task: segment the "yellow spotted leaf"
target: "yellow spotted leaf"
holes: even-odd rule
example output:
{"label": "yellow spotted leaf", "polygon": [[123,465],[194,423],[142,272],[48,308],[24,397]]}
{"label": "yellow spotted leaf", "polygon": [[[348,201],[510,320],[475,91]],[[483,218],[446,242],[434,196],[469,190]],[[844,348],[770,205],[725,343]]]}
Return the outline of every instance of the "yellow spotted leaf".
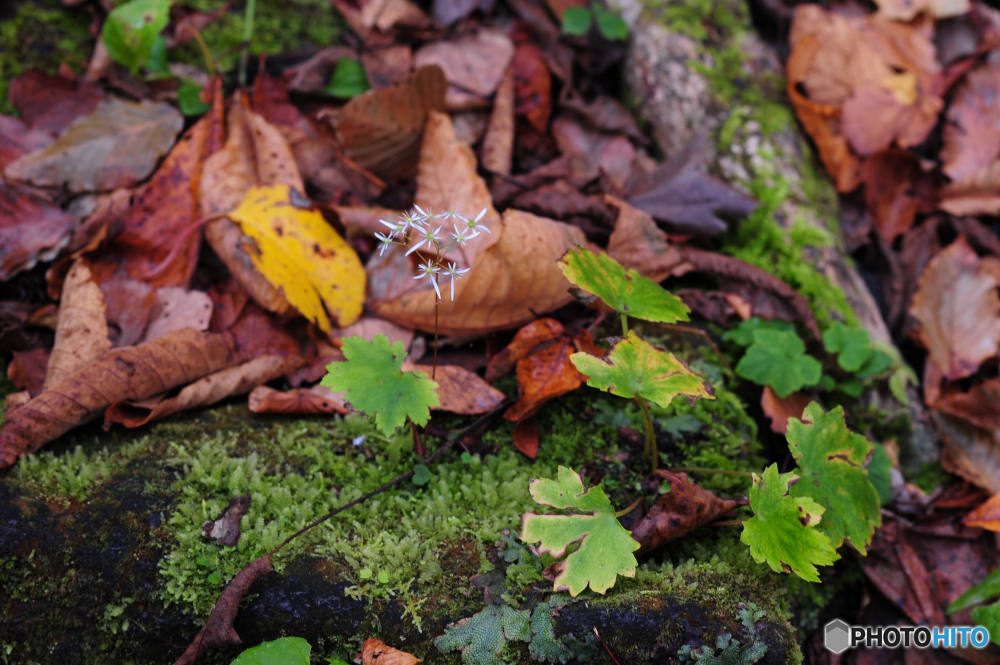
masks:
{"label": "yellow spotted leaf", "polygon": [[331,329],[331,318],[339,328],[354,323],[360,316],[365,295],[365,271],[356,253],[324,219],[305,197],[285,184],[250,188],[239,207],[229,213],[229,217],[240,225],[243,231],[256,245],[248,250],[254,265],[269,282],[282,291],[286,299],[306,317],[328,333]]}

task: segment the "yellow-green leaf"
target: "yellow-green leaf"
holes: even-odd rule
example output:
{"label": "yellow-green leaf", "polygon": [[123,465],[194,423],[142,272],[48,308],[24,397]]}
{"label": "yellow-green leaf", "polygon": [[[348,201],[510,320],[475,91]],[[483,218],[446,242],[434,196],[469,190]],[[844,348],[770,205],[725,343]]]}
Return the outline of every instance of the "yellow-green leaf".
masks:
{"label": "yellow-green leaf", "polygon": [[256,244],[249,252],[255,267],[269,282],[282,291],[286,299],[325,332],[331,331],[331,318],[340,328],[353,323],[360,317],[365,295],[365,271],[356,253],[324,219],[305,197],[286,184],[250,188],[239,207],[228,214]]}

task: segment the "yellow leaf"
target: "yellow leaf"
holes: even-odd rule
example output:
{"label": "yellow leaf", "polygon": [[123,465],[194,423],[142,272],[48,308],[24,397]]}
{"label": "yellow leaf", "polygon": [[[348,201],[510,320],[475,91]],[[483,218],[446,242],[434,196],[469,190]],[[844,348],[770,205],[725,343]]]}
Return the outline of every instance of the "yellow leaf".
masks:
{"label": "yellow leaf", "polygon": [[287,300],[326,333],[331,331],[331,318],[341,327],[351,324],[360,317],[365,295],[365,271],[356,253],[307,201],[303,196],[285,184],[251,188],[238,208],[228,214],[256,244],[249,252],[255,267],[269,282],[282,291]]}

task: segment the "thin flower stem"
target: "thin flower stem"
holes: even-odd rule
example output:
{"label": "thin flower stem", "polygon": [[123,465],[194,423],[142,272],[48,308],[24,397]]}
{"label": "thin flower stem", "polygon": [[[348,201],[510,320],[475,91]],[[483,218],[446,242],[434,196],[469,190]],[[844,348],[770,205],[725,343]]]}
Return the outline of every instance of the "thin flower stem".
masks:
{"label": "thin flower stem", "polygon": [[701,473],[723,475],[746,477],[753,477],[751,472],[731,470],[716,469],[700,467],[677,467],[671,469],[671,472]]}
{"label": "thin flower stem", "polygon": [[650,459],[652,467],[652,471],[656,472],[658,464],[658,453],[650,410],[648,405],[645,400],[637,396],[635,400],[639,405],[643,416],[645,435],[645,455]]}
{"label": "thin flower stem", "polygon": [[643,503],[643,498],[639,497],[634,501],[625,509],[616,512],[615,515],[617,517],[621,517],[629,513],[639,506],[642,501]]}
{"label": "thin flower stem", "polygon": [[213,59],[212,59],[210,50],[201,33],[191,21],[184,19],[181,24],[185,29],[190,30],[198,44],[202,53],[208,73],[211,78],[215,78],[216,72]]}
{"label": "thin flower stem", "polygon": [[623,312],[620,315],[623,333],[623,337],[628,337],[628,318],[627,314]]}
{"label": "thin flower stem", "polygon": [[719,526],[717,527],[726,526],[740,526],[744,524],[746,520],[727,520],[725,521],[712,522],[707,526]]}
{"label": "thin flower stem", "polygon": [[436,372],[438,349],[438,340],[439,328],[438,324],[439,320],[439,312],[440,302],[435,300],[435,319],[434,342],[433,356],[432,373],[432,380],[436,380]]}

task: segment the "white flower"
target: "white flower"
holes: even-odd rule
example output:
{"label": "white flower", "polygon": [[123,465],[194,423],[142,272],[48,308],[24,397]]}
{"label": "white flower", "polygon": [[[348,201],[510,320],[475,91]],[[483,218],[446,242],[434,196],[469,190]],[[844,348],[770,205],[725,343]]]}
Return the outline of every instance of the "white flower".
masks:
{"label": "white flower", "polygon": [[491,234],[491,232],[485,224],[479,224],[487,212],[487,208],[483,208],[475,218],[465,218],[465,221],[468,228],[478,234],[479,229]]}
{"label": "white flower", "polygon": [[389,238],[392,239],[397,235],[404,235],[407,228],[407,221],[389,222],[379,218],[379,222],[390,229]]}
{"label": "white flower", "polygon": [[452,235],[453,241],[464,247],[468,241],[478,236],[478,232],[474,231],[470,231],[470,229],[466,228],[459,230],[458,225],[453,225],[455,231]]}
{"label": "white flower", "polygon": [[403,223],[413,228],[422,229],[426,221],[415,211],[409,211],[403,213],[401,216]]}
{"label": "white flower", "polygon": [[437,294],[438,300],[441,300],[441,295],[435,274],[440,271],[440,267],[433,263],[432,259],[428,259],[426,264],[419,265],[418,273],[413,279],[420,279],[424,277],[428,277]]}
{"label": "white flower", "polygon": [[411,212],[411,215],[418,219],[423,223],[425,223],[434,216],[429,207],[427,211],[423,210],[419,205],[415,204],[414,205],[415,214]]}
{"label": "white flower", "polygon": [[379,250],[379,255],[382,256],[384,252],[390,245],[395,244],[394,242],[393,233],[386,234],[382,234],[377,232],[374,234],[380,243]]}
{"label": "white flower", "polygon": [[445,212],[439,213],[436,216],[445,220],[464,219],[460,213],[459,209],[453,207]]}
{"label": "white flower", "polygon": [[443,274],[451,276],[450,286],[451,288],[451,300],[454,301],[455,297],[455,281],[461,278],[465,273],[469,272],[470,268],[459,269],[455,263],[450,263]]}
{"label": "white flower", "polygon": [[440,250],[440,239],[437,235],[441,232],[439,227],[429,227],[425,229],[421,227],[416,227],[424,234],[424,238],[412,246],[406,253],[407,256],[414,252],[427,242],[428,250],[432,246],[437,246]]}

